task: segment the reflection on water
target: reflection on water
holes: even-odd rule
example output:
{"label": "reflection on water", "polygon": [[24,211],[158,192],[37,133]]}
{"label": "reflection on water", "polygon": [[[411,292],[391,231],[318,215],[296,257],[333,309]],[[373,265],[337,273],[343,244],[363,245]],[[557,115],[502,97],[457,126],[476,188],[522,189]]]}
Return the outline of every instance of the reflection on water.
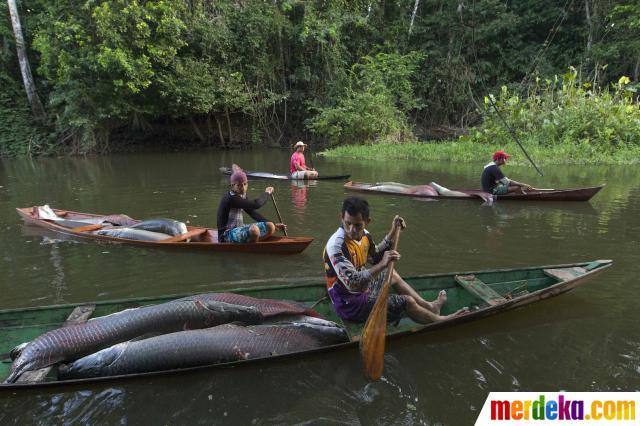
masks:
{"label": "reflection on water", "polygon": [[[369,384],[362,377],[357,350],[322,354],[306,358],[238,368],[67,389],[22,392],[0,400],[0,420],[4,423],[237,423],[248,424],[331,423],[472,424],[490,391],[585,390],[640,390],[640,342],[635,301],[639,290],[640,188],[637,167],[546,167],[544,179],[531,168],[507,166],[506,174],[540,187],[579,187],[608,184],[591,202],[500,202],[484,207],[480,201],[426,201],[397,196],[368,196],[372,212],[371,233],[378,242],[387,231],[393,215],[401,213],[409,225],[400,242],[401,260],[396,267],[404,275],[566,263],[602,258],[614,259],[614,267],[574,292],[509,313],[445,331],[389,342],[383,380]],[[0,240],[0,287],[3,308],[157,295],[322,280],[321,254],[326,240],[338,228],[341,202],[347,194],[340,181],[297,182],[252,180],[248,195],[255,196],[267,186],[274,186],[280,210],[291,235],[311,235],[316,239],[304,253],[294,256],[217,254],[166,250],[74,240],[30,226],[23,226],[14,208],[44,203],[71,210],[107,214],[124,213],[136,218],[170,217],[196,225],[214,226],[217,204],[229,182],[217,169],[234,161],[249,170],[287,171],[289,150],[247,152],[206,152],[177,154],[139,154],[95,158],[0,160]],[[484,161],[473,164],[358,161],[315,157],[315,166],[324,174],[351,174],[354,180],[368,182],[396,181],[414,185],[435,181],[449,188],[476,188]],[[277,217],[271,202],[260,211],[271,220]]]}
{"label": "reflection on water", "polygon": [[60,250],[57,243],[52,243],[54,244],[50,244],[51,255],[50,256],[51,262],[54,272],[54,274],[51,280],[51,286],[53,290],[54,294],[54,303],[59,304],[63,302],[64,298],[63,293],[66,288],[65,283],[65,275],[61,257]]}

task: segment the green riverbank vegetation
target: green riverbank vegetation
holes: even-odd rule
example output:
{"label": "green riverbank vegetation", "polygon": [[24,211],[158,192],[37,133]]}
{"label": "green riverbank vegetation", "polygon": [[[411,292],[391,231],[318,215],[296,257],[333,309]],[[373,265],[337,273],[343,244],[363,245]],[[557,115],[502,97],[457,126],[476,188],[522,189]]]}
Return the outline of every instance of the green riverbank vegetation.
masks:
{"label": "green riverbank vegetation", "polygon": [[[640,11],[635,0],[581,0],[566,2],[479,0],[470,3],[439,0],[285,0],[153,1],[123,0],[76,2],[68,0],[10,0],[0,3],[0,156],[103,153],[146,147],[177,150],[206,146],[224,149],[257,146],[287,146],[299,139],[335,149],[331,155],[344,155],[364,143],[366,151],[410,156],[425,155],[459,159],[474,158],[497,145],[508,149],[506,131],[482,100],[491,96],[522,140],[550,160],[560,156],[592,162],[609,161],[626,162],[637,148],[637,89],[640,75]],[[438,137],[439,143],[416,143]]]}
{"label": "green riverbank vegetation", "polygon": [[512,93],[504,85],[497,97],[491,94],[485,97],[482,109],[482,123],[457,140],[402,144],[383,143],[364,145],[343,145],[322,154],[329,157],[349,157],[374,159],[399,158],[440,161],[449,160],[468,162],[484,161],[491,158],[491,153],[498,149],[505,149],[514,154],[510,164],[530,164],[515,142],[516,137],[538,164],[636,164],[640,162],[640,105],[635,88],[629,88],[630,78],[623,77],[606,89],[595,87],[592,83],[580,81],[577,69],[572,67],[564,75],[544,80],[538,78],[524,98]]}

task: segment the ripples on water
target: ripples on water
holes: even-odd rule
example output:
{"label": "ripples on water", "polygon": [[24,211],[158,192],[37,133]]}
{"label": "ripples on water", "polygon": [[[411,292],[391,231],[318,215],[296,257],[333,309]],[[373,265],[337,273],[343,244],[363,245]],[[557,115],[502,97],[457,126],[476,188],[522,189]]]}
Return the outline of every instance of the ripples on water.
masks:
{"label": "ripples on water", "polygon": [[[0,400],[0,421],[4,424],[36,423],[153,424],[473,424],[489,391],[621,390],[640,391],[640,345],[637,309],[640,243],[638,169],[614,168],[546,167],[544,181],[527,168],[510,168],[507,174],[541,187],[578,187],[606,182],[608,186],[589,203],[497,203],[491,207],[472,202],[423,202],[401,197],[369,196],[373,214],[370,230],[378,240],[388,230],[393,214],[402,213],[409,225],[400,242],[402,258],[397,267],[404,275],[576,262],[600,258],[613,258],[614,266],[590,283],[569,294],[479,322],[389,343],[383,379],[375,383],[365,382],[356,350],[316,355],[305,359],[63,390],[22,392]],[[225,289],[277,283],[318,281],[322,278],[321,256],[324,243],[338,225],[340,203],[346,194],[340,182],[320,182],[310,185],[293,185],[289,182],[251,181],[251,194],[274,185],[279,206],[292,234],[314,236],[317,240],[299,256],[237,256],[225,254],[189,253],[72,241],[22,225],[13,208],[47,202],[56,207],[99,213],[125,213],[137,218],[172,217],[197,225],[214,226],[216,203],[227,187],[217,168],[235,161],[249,169],[277,171],[276,163],[286,169],[286,151],[115,156],[81,159],[2,160],[0,179],[0,279],[4,308]],[[330,174],[352,173],[356,181],[436,182],[449,187],[477,187],[477,171],[483,165],[429,163],[316,160],[316,166]],[[271,204],[264,215],[276,217]]]}

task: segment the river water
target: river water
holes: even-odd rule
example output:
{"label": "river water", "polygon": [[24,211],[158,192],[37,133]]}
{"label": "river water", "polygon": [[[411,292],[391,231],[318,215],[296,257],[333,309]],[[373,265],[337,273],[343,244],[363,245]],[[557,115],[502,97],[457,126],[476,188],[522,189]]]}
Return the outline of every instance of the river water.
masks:
{"label": "river water", "polygon": [[[505,174],[539,187],[575,187],[608,184],[591,202],[501,203],[486,207],[475,201],[425,201],[393,196],[369,196],[373,220],[368,230],[379,240],[389,228],[394,214],[401,214],[409,224],[400,241],[398,270],[402,275],[544,265],[613,258],[613,267],[576,291],[505,314],[450,329],[394,341],[387,347],[383,380],[369,384],[362,376],[357,351],[345,351],[239,368],[60,390],[19,392],[0,401],[1,424],[88,422],[92,424],[186,423],[243,424],[473,424],[490,391],[640,391],[640,318],[635,300],[640,289],[640,172],[633,166],[544,166],[545,177],[538,177],[532,168],[506,165]],[[289,152],[276,150],[267,151],[113,155],[107,157],[4,160],[0,163],[0,309],[226,289],[286,281],[322,280],[322,246],[338,226],[341,201],[347,194],[340,181],[326,181],[299,187],[288,182],[251,180],[250,195],[272,185],[290,234],[317,238],[302,254],[289,256],[222,254],[168,251],[99,243],[66,241],[23,225],[14,208],[48,203],[55,208],[98,213],[125,213],[135,218],[171,217],[193,224],[215,227],[216,204],[229,185],[218,169],[235,161],[247,169],[286,172]],[[313,158],[316,167],[326,174],[351,174],[354,180],[367,182],[390,181],[418,184],[434,181],[451,188],[477,188],[482,164],[430,163]],[[271,203],[261,210],[267,217],[276,219]]]}

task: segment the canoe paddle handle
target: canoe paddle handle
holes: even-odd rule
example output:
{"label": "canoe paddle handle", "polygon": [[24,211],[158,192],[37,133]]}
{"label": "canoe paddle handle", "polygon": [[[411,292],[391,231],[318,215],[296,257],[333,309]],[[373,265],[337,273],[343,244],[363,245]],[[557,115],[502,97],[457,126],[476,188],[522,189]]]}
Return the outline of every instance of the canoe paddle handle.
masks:
{"label": "canoe paddle handle", "polygon": [[[271,200],[272,200],[280,223],[284,224],[282,217],[279,210],[277,203],[273,194],[273,192],[270,193]],[[284,235],[287,236],[288,236],[288,234],[286,230],[286,228],[283,228]]]}

